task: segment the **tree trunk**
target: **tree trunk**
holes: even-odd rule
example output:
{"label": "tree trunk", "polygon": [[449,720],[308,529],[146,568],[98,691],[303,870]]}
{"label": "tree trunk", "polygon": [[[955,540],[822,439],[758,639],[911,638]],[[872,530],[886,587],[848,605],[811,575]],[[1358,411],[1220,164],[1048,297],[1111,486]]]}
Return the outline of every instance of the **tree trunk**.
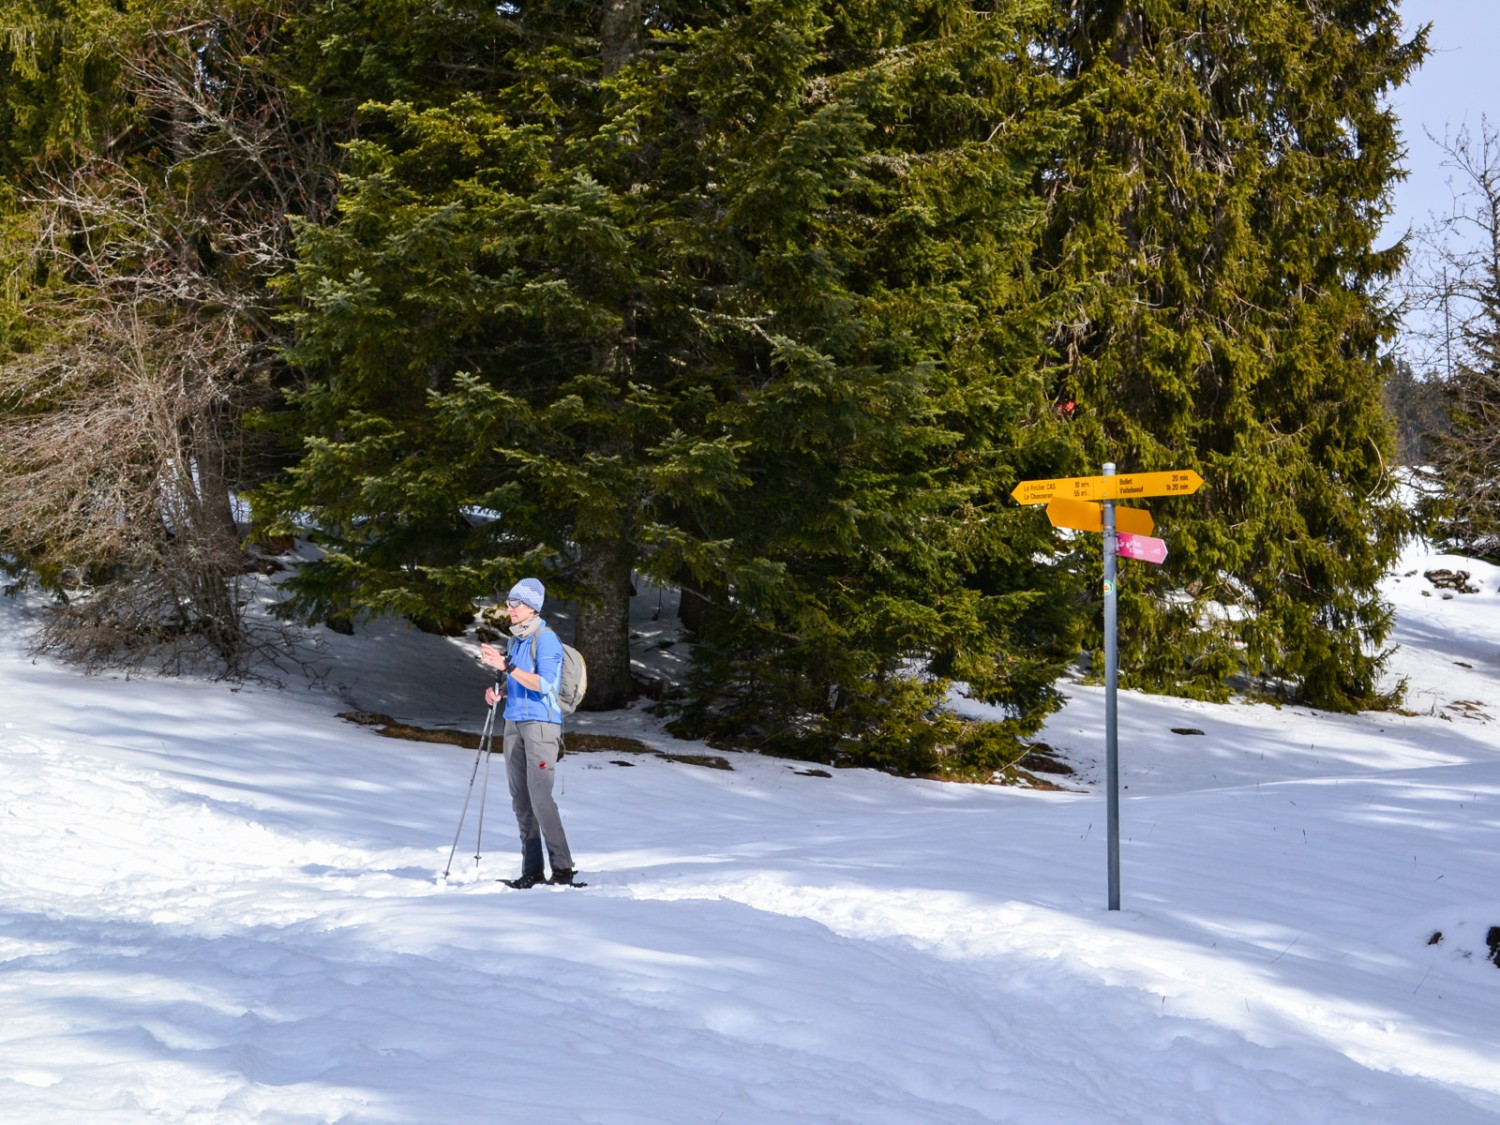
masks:
{"label": "tree trunk", "polygon": [[578,609],[575,642],[588,664],[588,690],[581,707],[586,710],[612,710],[625,706],[636,694],[630,666],[629,637],[629,618],[631,587],[631,554],[627,545],[618,541],[583,542],[581,565],[588,590]]}
{"label": "tree trunk", "polygon": [[197,473],[197,488],[206,523],[231,543],[239,541],[239,533],[230,496],[228,461],[222,438],[212,420],[200,414],[192,422],[193,442]]}
{"label": "tree trunk", "polygon": [[694,591],[684,588],[680,593],[678,616],[684,627],[689,631],[695,634],[701,633],[711,604],[708,598]]}
{"label": "tree trunk", "polygon": [[604,0],[600,31],[602,69],[604,77],[611,77],[624,67],[639,50],[640,42],[642,0]]}

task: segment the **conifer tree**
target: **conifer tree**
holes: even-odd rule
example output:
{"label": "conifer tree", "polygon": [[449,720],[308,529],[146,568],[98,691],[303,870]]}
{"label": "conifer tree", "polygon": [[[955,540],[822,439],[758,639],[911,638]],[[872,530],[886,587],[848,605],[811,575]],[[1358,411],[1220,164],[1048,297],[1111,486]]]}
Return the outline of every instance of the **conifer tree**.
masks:
{"label": "conifer tree", "polygon": [[1106,460],[1127,472],[1195,467],[1207,481],[1199,496],[1152,505],[1171,552],[1162,573],[1133,568],[1121,585],[1122,680],[1142,686],[1222,693],[1230,676],[1247,671],[1320,706],[1355,707],[1374,701],[1389,615],[1375,587],[1395,553],[1403,518],[1392,496],[1393,441],[1381,407],[1382,351],[1394,332],[1393,311],[1380,292],[1401,258],[1376,244],[1401,150],[1394,115],[1385,97],[1423,57],[1424,36],[1403,40],[1396,5],[1388,0],[1355,0],[1314,6],[1291,0],[1245,5],[1205,0],[1146,6],[1092,0],[1074,5],[1055,55],[1076,96],[1082,121],[1049,185],[1053,227],[1045,262],[1069,305],[1051,342],[1061,369],[1056,398],[1075,403],[1076,460],[1057,468],[1096,472]]}
{"label": "conifer tree", "polygon": [[1384,389],[1386,406],[1397,431],[1399,461],[1403,466],[1420,471],[1432,465],[1440,443],[1451,430],[1444,381],[1436,373],[1420,377],[1407,359],[1398,359],[1394,365]]}
{"label": "conifer tree", "polygon": [[330,554],[297,583],[297,610],[319,616],[379,607],[452,629],[468,618],[473,598],[538,565],[584,604],[579,643],[591,660],[591,702],[616,703],[625,689],[624,606],[632,569],[680,584],[709,603],[690,725],[787,749],[935,769],[960,739],[956,724],[931,719],[946,682],[913,675],[916,660],[1011,708],[1012,725],[976,735],[957,753],[972,769],[997,762],[1046,714],[1076,612],[1034,558],[1050,538],[1003,498],[1019,469],[1052,434],[1035,365],[1046,321],[1027,257],[1039,217],[1033,185],[1057,132],[1056,82],[1031,51],[1046,5],[988,14],[961,3],[829,5],[810,0],[724,5],[635,6],[515,5],[498,14],[495,84],[429,107],[396,100],[369,109],[347,173],[338,223],[303,232],[295,360],[310,377],[297,403],[307,448],[286,489],[261,495],[281,511],[316,509]]}
{"label": "conifer tree", "polygon": [[[1029,51],[1047,14],[1038,7],[983,14],[964,4],[862,6],[858,18],[828,20],[821,4],[756,5],[741,18],[701,32],[666,84],[677,97],[674,115],[697,123],[713,184],[683,244],[717,286],[694,301],[705,314],[699,364],[719,389],[713,418],[737,444],[742,482],[717,503],[680,505],[676,523],[693,544],[681,559],[683,585],[704,595],[710,607],[699,630],[693,692],[678,729],[800,753],[909,771],[997,766],[1047,713],[1075,618],[1073,603],[1057,594],[1065,574],[1033,561],[1048,550],[1050,531],[1014,508],[1004,494],[1052,436],[1036,365],[1048,316],[1028,269],[1037,220],[1034,185],[1063,125],[1052,106],[1058,91]],[[961,729],[941,708],[949,676],[1009,710],[1013,723]]]}
{"label": "conifer tree", "polygon": [[650,377],[638,378],[634,321],[649,281],[639,247],[624,144],[609,134],[597,11],[593,6],[529,4],[483,14],[475,5],[463,50],[475,60],[458,86],[438,88],[409,73],[384,81],[392,93],[411,88],[414,98],[365,102],[359,141],[351,145],[337,224],[304,228],[293,291],[301,301],[291,358],[306,378],[292,417],[306,447],[286,486],[264,489],[256,502],[265,512],[314,512],[327,556],[293,581],[289,611],[319,620],[371,609],[399,613],[428,629],[453,633],[468,624],[477,598],[498,594],[524,571],[539,571],[556,597],[578,595],[577,642],[590,658],[589,707],[617,706],[630,696],[627,610],[643,483],[642,451],[664,431]]}

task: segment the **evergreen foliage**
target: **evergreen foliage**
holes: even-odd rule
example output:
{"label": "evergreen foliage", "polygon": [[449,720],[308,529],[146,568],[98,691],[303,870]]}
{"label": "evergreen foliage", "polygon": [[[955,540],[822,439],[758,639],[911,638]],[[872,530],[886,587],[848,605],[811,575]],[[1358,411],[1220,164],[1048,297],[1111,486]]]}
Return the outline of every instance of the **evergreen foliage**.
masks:
{"label": "evergreen foliage", "polygon": [[1395,319],[1380,290],[1399,262],[1399,249],[1374,249],[1401,149],[1387,95],[1423,57],[1424,35],[1403,41],[1395,3],[1373,0],[1313,6],[1287,0],[1245,6],[1208,0],[1142,7],[1100,0],[1078,5],[1057,46],[1060,69],[1072,77],[1083,119],[1052,182],[1053,225],[1047,260],[1072,303],[1051,343],[1064,372],[1056,396],[1079,404],[1074,426],[1087,465],[1115,461],[1122,472],[1196,467],[1207,483],[1198,496],[1153,507],[1172,552],[1162,572],[1130,571],[1120,607],[1122,683],[1219,695],[1242,669],[1318,706],[1346,708],[1373,704],[1389,616],[1375,585],[1394,557],[1404,522],[1392,492],[1392,439],[1379,394]]}
{"label": "evergreen foliage", "polygon": [[1386,407],[1397,429],[1398,460],[1403,466],[1418,468],[1431,465],[1437,453],[1439,441],[1450,431],[1447,388],[1442,378],[1436,375],[1419,377],[1408,360],[1398,359],[1392,367],[1384,388]]}
{"label": "evergreen foliage", "polygon": [[590,706],[617,706],[630,695],[626,606],[647,481],[647,450],[670,431],[636,322],[659,286],[639,250],[641,210],[605,108],[618,99],[601,84],[597,16],[592,7],[528,5],[482,15],[468,42],[485,42],[496,65],[461,72],[475,88],[427,105],[401,100],[363,103],[360,140],[350,145],[338,224],[302,230],[300,266],[287,285],[300,301],[292,359],[308,377],[291,419],[308,444],[286,487],[266,489],[256,500],[265,511],[315,510],[326,559],[303,571],[288,609],[317,619],[365,610],[399,611],[430,630],[457,631],[471,619],[475,599],[501,591],[524,570],[544,569],[553,595],[582,594],[577,643],[591,660]]}
{"label": "evergreen foliage", "polygon": [[681,82],[679,117],[700,120],[715,178],[708,213],[695,223],[690,244],[717,285],[696,300],[708,315],[704,369],[723,385],[715,419],[741,447],[744,482],[720,504],[680,509],[677,522],[696,546],[724,543],[705,566],[690,550],[668,574],[706,596],[711,607],[699,630],[694,684],[678,729],[800,753],[904,770],[985,769],[1002,763],[997,741],[963,747],[956,723],[939,712],[950,676],[965,681],[973,695],[1008,707],[1010,740],[1033,730],[1051,707],[1054,682],[1076,639],[1078,602],[1063,594],[1067,572],[1036,562],[1052,552],[1050,530],[1015,508],[1005,493],[1028,468],[1051,458],[1049,419],[1037,359],[1050,316],[1030,270],[1040,219],[1034,186],[1067,121],[1056,107],[1059,86],[1030,50],[1048,15],[1042,5],[986,15],[966,5],[868,5],[857,21],[822,23],[818,5],[766,5],[700,34],[667,83]]}
{"label": "evergreen foliage", "polygon": [[[1009,494],[1021,479],[1186,468],[1203,473],[1203,492],[1150,505],[1172,553],[1160,571],[1129,564],[1119,590],[1122,682],[1220,696],[1243,674],[1323,707],[1372,705],[1390,616],[1375,591],[1406,525],[1392,494],[1393,431],[1381,397],[1394,314],[1381,294],[1402,250],[1375,247],[1400,149],[1387,97],[1425,53],[1424,35],[1403,41],[1394,0],[1006,3],[947,0],[514,0],[88,1],[61,7],[26,3],[0,38],[0,246],[7,282],[0,294],[0,479],[9,499],[35,492],[34,422],[125,415],[128,356],[183,408],[129,471],[152,546],[143,557],[40,532],[47,504],[0,527],[10,558],[57,574],[124,567],[124,589],[180,566],[153,491],[167,466],[192,467],[172,495],[204,501],[251,483],[258,535],[313,528],[324,554],[288,584],[287,615],[335,624],[377,610],[451,633],[524,572],[578,605],[576,642],[590,660],[590,707],[616,707],[632,697],[627,608],[634,574],[677,585],[698,609],[691,683],[672,703],[677,729],[719,741],[911,773],[982,776],[1011,759],[1055,705],[1059,674],[1098,638],[1098,539],[1064,539]],[[96,469],[49,495],[104,520]],[[952,685],[1004,709],[1005,721],[970,725],[947,702]],[[167,600],[192,619],[223,573]],[[87,372],[88,395],[44,389],[62,369]],[[234,457],[269,440],[278,457]]]}
{"label": "evergreen foliage", "polygon": [[[295,361],[320,375],[296,401],[311,442],[289,490],[262,495],[283,512],[316,506],[330,555],[297,583],[297,610],[323,616],[365,608],[395,609],[437,628],[459,626],[477,596],[544,561],[556,586],[597,604],[623,603],[632,569],[679,583],[710,598],[688,727],[761,739],[786,752],[842,754],[903,769],[937,768],[957,734],[927,717],[945,688],[912,672],[919,658],[1015,711],[1014,734],[1033,730],[1048,708],[1074,623],[1055,572],[1032,561],[1048,540],[1002,497],[1044,406],[1034,365],[1046,319],[1028,272],[1037,214],[1032,182],[1060,123],[1046,108],[1057,84],[1026,52],[1032,24],[977,15],[965,5],[879,5],[831,22],[820,3],[759,3],[733,15],[684,11],[614,75],[602,75],[600,32],[576,9],[509,15],[511,81],[440,107],[372,106],[346,175],[339,224],[303,232]],[[584,637],[594,701],[602,638]],[[913,740],[897,724],[936,732]]]}

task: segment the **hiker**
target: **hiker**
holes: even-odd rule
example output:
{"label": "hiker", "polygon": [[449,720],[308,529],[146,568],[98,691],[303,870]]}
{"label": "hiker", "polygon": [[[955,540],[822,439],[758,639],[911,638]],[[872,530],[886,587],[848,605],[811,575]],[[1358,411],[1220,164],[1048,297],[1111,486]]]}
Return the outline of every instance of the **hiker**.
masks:
{"label": "hiker", "polygon": [[[506,674],[502,749],[522,846],[521,876],[506,883],[522,890],[547,881],[543,864],[542,846],[545,839],[554,884],[574,884],[575,870],[553,791],[553,779],[559,755],[563,713],[556,696],[563,663],[562,644],[540,615],[546,591],[539,579],[522,578],[510,589],[506,602],[512,638],[506,654],[489,644],[481,645],[481,662]],[[495,685],[486,689],[485,701],[492,708],[503,700]]]}

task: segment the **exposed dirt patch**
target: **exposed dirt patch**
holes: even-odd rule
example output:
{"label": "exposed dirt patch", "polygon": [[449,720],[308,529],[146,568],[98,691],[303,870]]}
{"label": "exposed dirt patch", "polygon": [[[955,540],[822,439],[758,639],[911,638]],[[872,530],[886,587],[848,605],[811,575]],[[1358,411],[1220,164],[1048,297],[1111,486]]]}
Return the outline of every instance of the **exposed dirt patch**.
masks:
{"label": "exposed dirt patch", "polygon": [[698,754],[677,754],[661,751],[649,751],[670,761],[729,771],[733,771],[733,766],[725,759],[716,755]]}
{"label": "exposed dirt patch", "polygon": [[1483,710],[1482,706],[1479,702],[1464,700],[1457,700],[1445,705],[1445,710],[1457,712],[1462,717],[1486,721],[1490,720],[1491,716]]}
{"label": "exposed dirt patch", "polygon": [[1060,758],[1054,748],[1043,742],[1032,743],[1024,754],[1014,762],[996,771],[989,778],[989,783],[1050,791],[1071,792],[1070,788],[1051,779],[1048,775],[1063,777],[1075,776],[1077,772],[1072,765]]}
{"label": "exposed dirt patch", "polygon": [[[697,754],[678,754],[656,749],[637,739],[621,736],[581,732],[564,734],[565,754],[596,752],[644,754],[682,763],[723,770],[734,769],[728,760],[717,755]],[[477,733],[443,728],[424,728],[397,722],[390,716],[379,713],[357,711],[341,713],[338,717],[357,724],[374,728],[382,736],[413,741],[453,745],[475,750],[479,749],[481,736]],[[627,765],[634,764],[622,761],[616,764]]]}
{"label": "exposed dirt patch", "polygon": [[997,771],[990,780],[994,784],[1049,791],[1068,792],[1074,791],[1067,786],[1056,782],[1040,773],[1033,772],[1017,764],[1012,764]]}
{"label": "exposed dirt patch", "polygon": [[624,736],[583,733],[570,733],[565,735],[565,743],[569,752],[600,752],[645,754],[683,763],[724,770],[733,770],[732,766],[727,759],[716,755],[683,753],[682,754],[656,749],[637,739]]}
{"label": "exposed dirt patch", "polygon": [[570,751],[587,752],[599,751],[621,753],[637,753],[654,754],[659,753],[640,740],[623,736],[577,732],[565,734],[565,738]]}
{"label": "exposed dirt patch", "polygon": [[1029,756],[1025,761],[1025,767],[1031,772],[1066,777],[1076,776],[1077,772],[1070,764],[1061,760],[1045,756]]}
{"label": "exposed dirt patch", "polygon": [[478,750],[481,736],[477,733],[443,728],[424,728],[411,726],[397,722],[389,716],[370,712],[345,712],[337,716],[356,724],[375,728],[378,733],[386,737],[415,741],[453,745]]}
{"label": "exposed dirt patch", "polygon": [[1047,744],[1038,742],[1033,744],[1027,752],[1017,761],[1017,765],[1024,765],[1028,771],[1064,776],[1074,776],[1077,772],[1070,764],[1060,758],[1054,748]]}

